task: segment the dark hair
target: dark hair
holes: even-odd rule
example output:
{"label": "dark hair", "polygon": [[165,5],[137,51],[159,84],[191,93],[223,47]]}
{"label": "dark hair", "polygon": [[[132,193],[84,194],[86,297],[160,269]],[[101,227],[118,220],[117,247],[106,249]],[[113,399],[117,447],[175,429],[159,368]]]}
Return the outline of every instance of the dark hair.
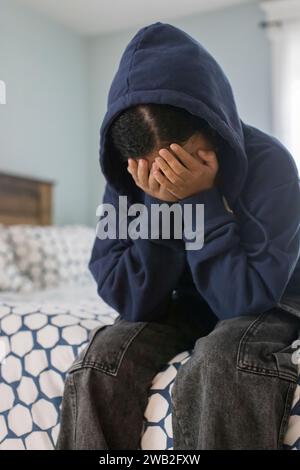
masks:
{"label": "dark hair", "polygon": [[135,158],[142,157],[164,146],[168,146],[173,142],[183,144],[193,135],[197,132],[201,133],[211,142],[213,150],[217,150],[221,144],[221,138],[214,129],[210,127],[206,121],[194,115],[182,108],[167,104],[160,104],[148,103],[135,105],[124,110],[115,118],[110,127],[108,133],[108,139],[112,147],[122,161],[127,161],[128,157]]}

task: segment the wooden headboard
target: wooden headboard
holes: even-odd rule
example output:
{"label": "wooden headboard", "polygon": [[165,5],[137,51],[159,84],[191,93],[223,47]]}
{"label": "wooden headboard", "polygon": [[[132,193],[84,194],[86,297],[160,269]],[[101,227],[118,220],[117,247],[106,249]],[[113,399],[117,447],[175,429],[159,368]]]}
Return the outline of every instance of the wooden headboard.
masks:
{"label": "wooden headboard", "polygon": [[52,225],[52,196],[53,182],[20,176],[2,173],[0,171],[0,223],[9,225],[16,224]]}

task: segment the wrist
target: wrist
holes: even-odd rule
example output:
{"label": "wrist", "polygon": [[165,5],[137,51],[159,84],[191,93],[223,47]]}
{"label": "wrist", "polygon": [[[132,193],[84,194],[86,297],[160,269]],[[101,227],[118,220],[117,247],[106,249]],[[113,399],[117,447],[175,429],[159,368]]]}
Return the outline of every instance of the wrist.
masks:
{"label": "wrist", "polygon": [[177,202],[179,202],[179,200],[170,201],[162,199],[159,198],[150,194],[145,192],[145,203],[149,202],[152,203],[161,204],[165,203],[169,205],[171,205]]}
{"label": "wrist", "polygon": [[178,202],[183,206],[186,204],[193,204],[191,205],[200,204],[204,204],[204,215],[206,221],[228,214],[228,210],[225,204],[224,198],[218,186],[213,186],[207,189],[202,190],[195,194],[191,196],[182,199]]}
{"label": "wrist", "polygon": [[197,189],[191,193],[178,199],[178,202],[182,201],[184,199],[193,198],[191,197],[196,197],[204,192],[205,194],[205,192],[217,187],[215,184],[211,184],[211,185],[204,187],[200,189]]}
{"label": "wrist", "polygon": [[[146,208],[146,211],[151,222],[149,222],[149,234],[156,234],[155,239],[156,242],[161,241],[165,244],[174,243],[179,247],[182,245],[182,228],[183,220],[180,206],[176,207],[179,201],[167,201],[161,200],[147,193],[145,193],[144,203]],[[157,207],[155,209],[152,205]],[[172,208],[173,204],[176,206]]]}

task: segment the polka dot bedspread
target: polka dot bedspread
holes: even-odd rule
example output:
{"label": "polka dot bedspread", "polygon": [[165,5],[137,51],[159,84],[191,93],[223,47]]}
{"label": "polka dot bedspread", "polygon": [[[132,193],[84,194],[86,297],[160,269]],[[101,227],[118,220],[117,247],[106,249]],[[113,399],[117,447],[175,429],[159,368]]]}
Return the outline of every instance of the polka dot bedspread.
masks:
{"label": "polka dot bedspread", "polygon": [[[112,324],[117,314],[95,294],[94,286],[86,290],[75,289],[60,291],[53,289],[36,296],[0,295],[0,356],[1,362],[0,397],[0,449],[54,449],[60,426],[59,418],[65,375],[75,358],[86,344],[92,330],[103,324]],[[157,374],[148,393],[148,403],[144,416],[144,430],[140,445],[141,450],[169,450],[173,449],[172,430],[172,413],[171,390],[179,367],[188,360],[193,351],[183,351],[166,364]],[[295,395],[288,428],[285,438],[285,448],[300,450],[300,379]]]}

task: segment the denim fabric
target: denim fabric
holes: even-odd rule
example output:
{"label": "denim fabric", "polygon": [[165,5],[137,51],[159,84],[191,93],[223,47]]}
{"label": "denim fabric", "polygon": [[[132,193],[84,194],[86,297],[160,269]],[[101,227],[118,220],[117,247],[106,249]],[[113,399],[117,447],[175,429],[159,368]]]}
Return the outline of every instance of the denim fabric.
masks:
{"label": "denim fabric", "polygon": [[143,431],[143,419],[148,399],[148,392],[154,377],[167,362],[183,350],[193,350],[190,359],[179,368],[172,390],[173,450],[231,449],[282,449],[297,379],[297,365],[291,361],[292,342],[300,337],[300,317],[278,306],[259,314],[247,315],[219,321],[210,310],[186,314],[182,306],[174,305],[163,322],[130,322],[118,317],[112,325],[104,325],[95,330],[87,346],[69,369],[66,379],[61,414],[61,424],[56,449],[138,449]]}

